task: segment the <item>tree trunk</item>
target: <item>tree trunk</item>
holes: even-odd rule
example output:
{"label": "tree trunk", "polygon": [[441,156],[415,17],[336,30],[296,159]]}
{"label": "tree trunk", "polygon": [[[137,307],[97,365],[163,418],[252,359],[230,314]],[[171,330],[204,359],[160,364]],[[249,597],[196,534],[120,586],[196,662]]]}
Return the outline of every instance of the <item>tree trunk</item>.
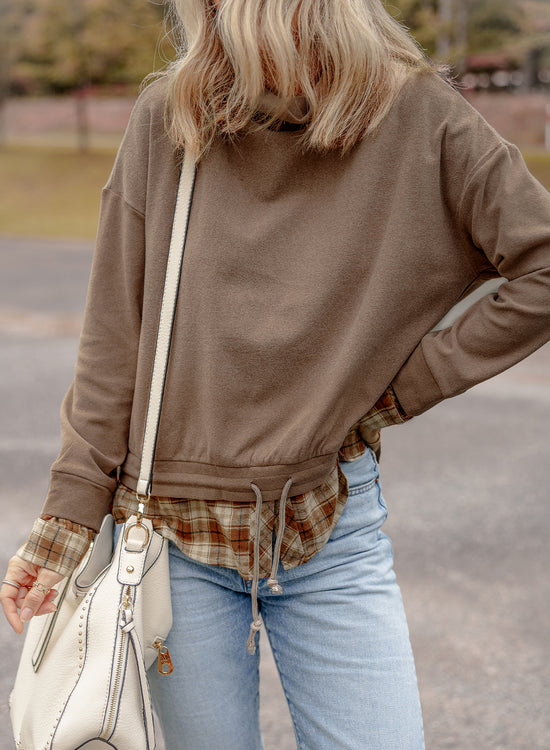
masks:
{"label": "tree trunk", "polygon": [[458,75],[462,75],[466,72],[468,51],[469,47],[468,24],[470,8],[470,0],[460,0],[458,3],[457,13],[456,34],[456,39],[458,51],[458,57],[455,64],[455,70]]}
{"label": "tree trunk", "polygon": [[90,133],[91,129],[89,119],[88,95],[89,83],[85,34],[87,18],[86,13],[86,6],[83,0],[76,0],[72,5],[72,17],[74,52],[78,70],[78,87],[75,93],[77,139],[78,148],[81,153],[88,153],[90,146]]}
{"label": "tree trunk", "polygon": [[0,147],[4,144],[7,136],[6,115],[6,109],[8,94],[8,84],[9,66],[4,59],[0,58]]}
{"label": "tree trunk", "polygon": [[436,55],[441,60],[448,60],[451,52],[451,34],[453,15],[453,0],[440,0],[438,11],[438,20],[439,30],[436,45]]}
{"label": "tree trunk", "polygon": [[81,153],[87,153],[90,148],[90,121],[89,114],[88,87],[85,85],[75,92],[76,117],[77,133],[77,138],[78,148]]}
{"label": "tree trunk", "polygon": [[10,3],[4,2],[0,4],[0,145],[3,144],[6,138],[6,118],[5,114],[10,85],[11,51],[10,36],[14,31],[11,16],[12,9]]}
{"label": "tree trunk", "polygon": [[528,91],[532,90],[538,87],[540,84],[538,76],[541,65],[540,63],[544,48],[539,48],[535,47],[530,49],[526,55],[523,67],[523,82],[522,86],[523,90]]}

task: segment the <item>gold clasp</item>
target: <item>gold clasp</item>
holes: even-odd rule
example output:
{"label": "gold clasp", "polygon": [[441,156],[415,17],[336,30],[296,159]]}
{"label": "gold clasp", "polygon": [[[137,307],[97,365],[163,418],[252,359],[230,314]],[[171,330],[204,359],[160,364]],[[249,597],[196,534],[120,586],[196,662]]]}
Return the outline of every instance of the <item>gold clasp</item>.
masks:
{"label": "gold clasp", "polygon": [[135,495],[138,502],[138,510],[136,515],[137,525],[141,527],[141,523],[146,504],[150,501],[151,495],[149,491],[146,497],[144,496],[140,496],[136,491]]}

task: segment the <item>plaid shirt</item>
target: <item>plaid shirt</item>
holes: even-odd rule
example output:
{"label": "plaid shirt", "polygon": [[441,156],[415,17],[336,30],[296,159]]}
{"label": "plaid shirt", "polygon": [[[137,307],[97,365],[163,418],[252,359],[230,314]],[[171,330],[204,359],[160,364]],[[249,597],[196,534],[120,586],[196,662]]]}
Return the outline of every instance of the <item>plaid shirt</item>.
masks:
{"label": "plaid shirt", "polygon": [[76,567],[89,547],[95,536],[95,531],[67,520],[45,516],[36,520],[32,530],[25,544],[17,551],[17,555],[38,566],[47,568],[68,577]]}
{"label": "plaid shirt", "polygon": [[[172,540],[186,555],[200,562],[236,569],[243,578],[252,578],[256,502],[208,501],[151,496],[145,515],[152,518],[154,528],[165,537]],[[281,561],[286,569],[306,562],[325,545],[347,501],[347,482],[338,461],[327,480],[317,489],[286,499],[286,521],[281,550]],[[36,521],[29,537],[17,554],[32,563],[68,575],[74,570],[95,535],[93,531],[67,520],[44,516]],[[350,429],[339,451],[339,461],[352,461],[361,456],[368,444],[379,457],[380,449],[380,428],[401,423],[407,420],[390,386],[372,409]],[[260,577],[270,575],[273,529],[277,522],[277,502],[263,502],[260,529]],[[133,491],[120,483],[113,497],[113,514],[118,524],[137,511],[137,498]]]}

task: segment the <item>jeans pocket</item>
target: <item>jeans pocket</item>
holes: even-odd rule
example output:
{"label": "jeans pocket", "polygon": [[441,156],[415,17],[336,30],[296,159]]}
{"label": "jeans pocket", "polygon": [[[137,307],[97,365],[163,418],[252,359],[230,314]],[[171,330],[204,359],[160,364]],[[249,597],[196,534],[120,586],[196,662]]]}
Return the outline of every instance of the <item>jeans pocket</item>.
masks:
{"label": "jeans pocket", "polygon": [[348,488],[348,497],[363,493],[369,491],[376,483],[379,479],[379,474],[378,465],[373,451],[368,446],[364,453],[358,458],[352,461],[343,461],[339,463],[342,471],[346,477]]}
{"label": "jeans pocket", "polygon": [[352,485],[348,484],[348,497],[350,497],[362,494],[367,494],[375,485],[379,483],[378,475],[370,479],[362,484],[356,484]]}
{"label": "jeans pocket", "polygon": [[379,477],[377,471],[369,477],[364,477],[363,481],[353,481],[354,477],[350,477],[347,500],[342,514],[333,531],[332,538],[337,539],[344,536],[359,534],[363,537],[362,547],[369,548],[377,543],[379,530],[387,518],[388,512],[384,499],[381,492]]}
{"label": "jeans pocket", "polygon": [[349,502],[360,506],[360,510],[362,519],[362,527],[364,531],[374,532],[379,530],[386,520],[388,515],[388,510],[382,494],[379,480],[377,478],[367,487],[366,485],[361,491],[356,493],[349,498]]}
{"label": "jeans pocket", "polygon": [[369,482],[361,486],[351,488],[347,497],[354,500],[352,501],[361,503],[364,509],[369,509],[376,514],[376,506],[383,511],[384,517],[384,521],[387,514],[387,507],[381,491],[380,482],[378,476]]}

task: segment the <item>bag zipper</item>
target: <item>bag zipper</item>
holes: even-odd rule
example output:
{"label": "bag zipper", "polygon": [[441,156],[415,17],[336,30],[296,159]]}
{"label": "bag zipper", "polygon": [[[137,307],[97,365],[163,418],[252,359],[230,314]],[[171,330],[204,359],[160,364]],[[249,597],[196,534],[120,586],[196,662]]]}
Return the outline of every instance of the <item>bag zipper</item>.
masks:
{"label": "bag zipper", "polygon": [[123,665],[125,661],[124,657],[127,650],[128,642],[128,634],[122,630],[126,623],[124,618],[129,609],[130,611],[130,619],[133,604],[130,586],[127,586],[126,591],[123,596],[120,608],[122,616],[119,622],[120,627],[119,638],[115,660],[115,665],[113,683],[110,698],[108,704],[107,717],[103,732],[101,733],[100,738],[106,740],[110,737],[119,702],[119,695],[121,686]]}

